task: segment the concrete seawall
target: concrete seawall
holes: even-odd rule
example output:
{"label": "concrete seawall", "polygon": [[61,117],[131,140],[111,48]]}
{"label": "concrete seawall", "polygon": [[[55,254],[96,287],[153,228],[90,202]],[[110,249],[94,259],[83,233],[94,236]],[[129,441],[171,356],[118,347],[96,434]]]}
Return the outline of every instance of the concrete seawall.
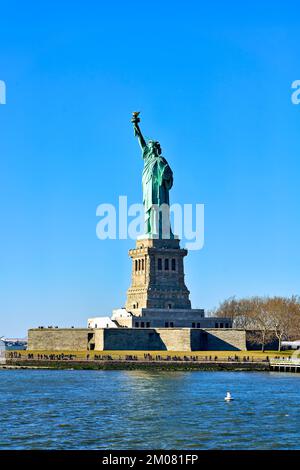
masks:
{"label": "concrete seawall", "polygon": [[110,360],[71,360],[64,361],[50,360],[30,360],[8,359],[4,367],[11,368],[25,368],[71,369],[102,370],[191,370],[201,370],[246,371],[270,371],[270,366],[269,362],[263,361],[257,362],[251,361],[247,362],[237,361],[218,361],[212,360],[210,361],[176,360],[118,360],[114,359]]}

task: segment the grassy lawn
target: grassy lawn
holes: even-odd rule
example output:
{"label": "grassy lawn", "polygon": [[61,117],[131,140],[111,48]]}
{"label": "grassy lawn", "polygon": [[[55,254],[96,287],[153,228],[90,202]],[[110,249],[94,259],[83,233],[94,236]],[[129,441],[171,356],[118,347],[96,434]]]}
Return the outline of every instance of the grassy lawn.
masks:
{"label": "grassy lawn", "polygon": [[169,356],[173,358],[175,356],[181,358],[194,356],[198,356],[198,360],[208,358],[211,356],[213,360],[216,356],[218,360],[227,359],[229,356],[232,357],[238,356],[239,358],[248,357],[253,360],[256,358],[260,360],[277,356],[284,357],[288,357],[292,355],[293,351],[284,351],[280,352],[276,351],[268,351],[264,352],[258,351],[136,351],[126,351],[122,350],[118,351],[77,351],[63,350],[55,351],[57,350],[27,351],[22,350],[18,351],[11,351],[21,355],[21,358],[27,359],[28,354],[34,354],[34,359],[38,359],[38,355],[62,355],[60,354],[68,355],[73,354],[75,360],[86,360],[88,354],[90,360],[94,359],[94,356],[98,356],[102,357],[109,356],[116,360],[121,359],[125,359],[126,356],[136,356],[139,360],[144,359],[144,355],[150,354],[155,359],[157,355],[163,358]]}

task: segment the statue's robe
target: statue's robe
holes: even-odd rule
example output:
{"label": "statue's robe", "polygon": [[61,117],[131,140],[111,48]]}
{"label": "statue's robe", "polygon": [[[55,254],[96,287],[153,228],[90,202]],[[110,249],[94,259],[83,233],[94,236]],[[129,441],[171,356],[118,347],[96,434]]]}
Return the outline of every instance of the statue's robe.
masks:
{"label": "statue's robe", "polygon": [[153,230],[154,228],[151,221],[151,210],[154,205],[159,208],[163,204],[169,205],[169,191],[173,184],[173,173],[168,163],[164,157],[158,155],[146,145],[143,150],[144,167],[142,176],[143,200],[145,215],[145,234],[153,235]]}

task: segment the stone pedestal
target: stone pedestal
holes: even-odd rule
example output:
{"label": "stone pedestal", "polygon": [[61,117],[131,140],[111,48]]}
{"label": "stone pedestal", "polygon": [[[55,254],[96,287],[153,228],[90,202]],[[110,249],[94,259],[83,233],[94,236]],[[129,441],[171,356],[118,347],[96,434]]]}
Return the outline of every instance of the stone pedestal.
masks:
{"label": "stone pedestal", "polygon": [[203,309],[192,309],[188,290],[185,284],[184,265],[183,260],[188,250],[180,248],[180,243],[178,239],[157,239],[145,238],[137,240],[135,249],[130,250],[129,254],[132,260],[132,268],[131,285],[128,290],[125,308],[113,310],[112,320],[119,328],[190,328],[194,329],[211,328],[232,328],[230,319],[206,317]]}
{"label": "stone pedestal", "polygon": [[127,292],[126,310],[133,313],[133,315],[140,315],[141,309],[191,309],[191,303],[189,299],[189,291],[185,285],[184,276],[184,268],[183,259],[187,254],[187,250],[180,248],[179,239],[158,239],[144,238],[136,241],[136,248],[129,251],[129,254],[132,260],[132,270],[131,285]]}

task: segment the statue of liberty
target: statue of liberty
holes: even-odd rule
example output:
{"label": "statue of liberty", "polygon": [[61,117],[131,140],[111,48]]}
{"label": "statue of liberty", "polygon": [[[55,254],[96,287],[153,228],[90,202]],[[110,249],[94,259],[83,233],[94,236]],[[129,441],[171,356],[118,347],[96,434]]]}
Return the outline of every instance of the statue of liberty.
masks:
{"label": "statue of liberty", "polygon": [[144,165],[142,177],[143,199],[145,218],[145,236],[151,238],[174,238],[170,227],[169,206],[169,191],[172,187],[173,183],[173,173],[166,159],[161,154],[161,148],[158,141],[150,140],[146,143],[138,124],[140,122],[139,113],[134,111],[132,121],[134,128],[134,133],[138,138],[140,146],[142,150],[142,156],[144,161]]}

